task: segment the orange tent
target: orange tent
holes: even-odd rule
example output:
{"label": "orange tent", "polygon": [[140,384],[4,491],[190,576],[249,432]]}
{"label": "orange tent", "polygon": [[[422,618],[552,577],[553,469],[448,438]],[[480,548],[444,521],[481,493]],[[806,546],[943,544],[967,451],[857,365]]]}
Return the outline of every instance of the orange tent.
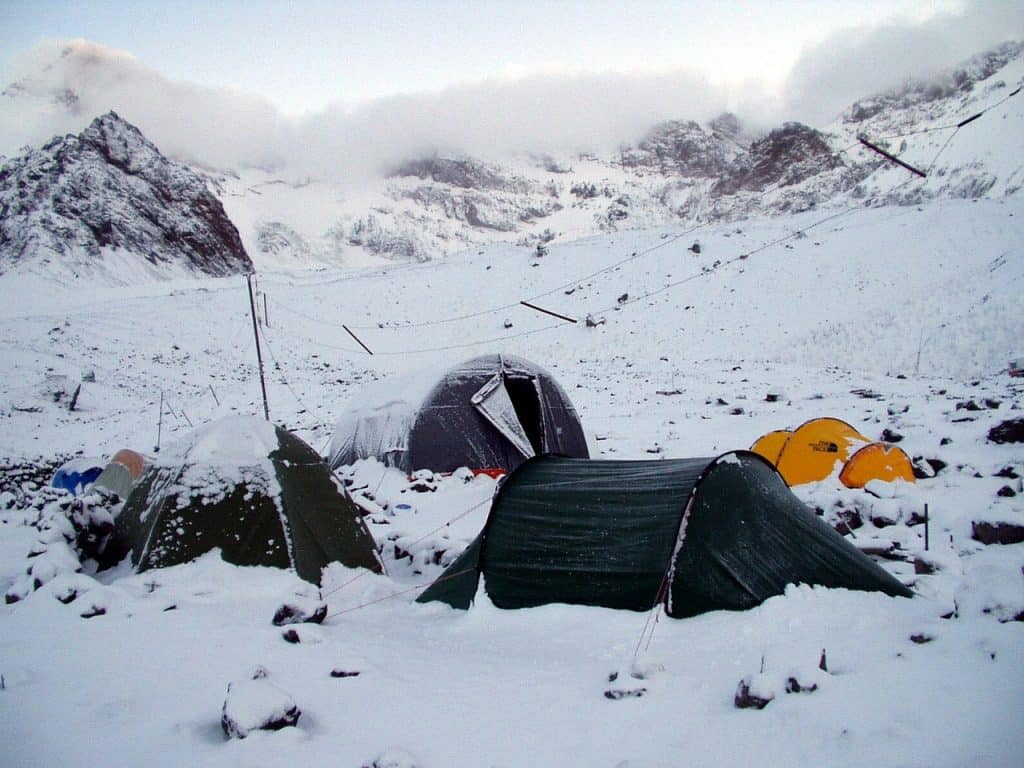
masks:
{"label": "orange tent", "polygon": [[860,448],[848,459],[840,475],[840,481],[849,488],[862,488],[870,481],[876,479],[889,482],[900,479],[910,482],[915,480],[911,461],[905,452],[899,447],[878,442],[874,442]]}

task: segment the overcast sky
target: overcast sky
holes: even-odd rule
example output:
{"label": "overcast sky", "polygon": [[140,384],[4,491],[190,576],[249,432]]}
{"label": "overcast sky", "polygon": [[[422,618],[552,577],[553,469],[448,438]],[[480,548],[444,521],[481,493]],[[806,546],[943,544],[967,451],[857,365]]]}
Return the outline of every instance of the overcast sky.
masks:
{"label": "overcast sky", "polygon": [[[554,148],[628,141],[654,121],[671,117],[705,119],[726,108],[763,123],[796,118],[815,125],[827,122],[853,99],[952,64],[996,42],[1024,38],[1024,4],[1016,0],[566,0],[548,2],[517,0],[378,0],[367,2],[236,0],[189,2],[182,0],[0,0],[0,82],[6,84],[30,77],[50,88],[74,89],[85,113],[118,109],[173,152],[209,162],[242,154],[251,163],[258,145],[269,163],[299,134],[332,156],[351,155],[371,137],[382,155],[437,148],[524,150],[544,140]],[[0,103],[0,152],[10,152],[12,141],[33,143],[75,125],[51,125],[54,114],[13,114]],[[68,40],[77,40],[74,57],[57,60]]]}

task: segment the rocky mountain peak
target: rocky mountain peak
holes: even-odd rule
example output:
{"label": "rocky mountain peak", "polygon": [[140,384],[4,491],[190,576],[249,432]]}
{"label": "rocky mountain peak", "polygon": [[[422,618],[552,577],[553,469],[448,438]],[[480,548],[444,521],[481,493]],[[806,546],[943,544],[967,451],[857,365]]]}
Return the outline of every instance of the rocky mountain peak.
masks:
{"label": "rocky mountain peak", "polygon": [[726,171],[737,151],[732,143],[713,132],[707,132],[695,121],[674,120],[661,123],[653,128],[636,147],[624,148],[620,154],[622,167],[636,169],[641,168],[668,175],[708,178],[718,177]]}
{"label": "rocky mountain peak", "polygon": [[405,163],[395,170],[391,175],[395,177],[414,177],[423,180],[465,189],[491,189],[496,190],[505,189],[509,183],[498,170],[481,161],[466,157],[450,158],[435,155],[431,157],[414,160]]}
{"label": "rocky mountain peak", "polygon": [[157,275],[168,269],[219,276],[249,272],[253,266],[234,227],[217,198],[208,190],[203,179],[188,168],[167,159],[139,130],[112,111],[94,120],[81,134],[58,137],[41,148],[4,162],[0,174],[0,272],[23,265],[51,264],[49,271],[86,275],[106,271],[105,258],[119,251],[128,255],[124,258],[143,259]]}
{"label": "rocky mountain peak", "polygon": [[785,187],[797,184],[811,177],[844,165],[842,159],[834,153],[825,137],[821,132],[797,122],[788,122],[751,144],[749,155],[739,161],[734,175],[719,180],[714,190],[717,195],[731,194],[740,191],[761,191],[771,186]]}

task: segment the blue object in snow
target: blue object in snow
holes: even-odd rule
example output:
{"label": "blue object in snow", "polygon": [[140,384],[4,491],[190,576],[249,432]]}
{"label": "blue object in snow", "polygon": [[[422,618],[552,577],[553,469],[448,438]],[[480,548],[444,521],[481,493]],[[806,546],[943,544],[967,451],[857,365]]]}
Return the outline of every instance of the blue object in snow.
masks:
{"label": "blue object in snow", "polygon": [[72,466],[70,462],[56,471],[51,483],[53,487],[66,490],[76,496],[93,483],[102,471],[103,467],[95,466],[81,468]]}

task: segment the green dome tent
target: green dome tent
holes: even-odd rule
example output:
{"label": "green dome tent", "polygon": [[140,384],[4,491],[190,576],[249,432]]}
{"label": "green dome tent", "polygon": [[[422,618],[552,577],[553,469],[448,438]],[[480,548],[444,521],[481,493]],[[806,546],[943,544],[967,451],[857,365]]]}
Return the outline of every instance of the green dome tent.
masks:
{"label": "green dome tent", "polygon": [[747,450],[713,458],[642,461],[595,461],[546,456],[533,459],[511,474],[495,495],[487,523],[478,538],[418,598],[419,603],[438,600],[458,608],[469,608],[482,575],[488,596],[497,607],[518,608],[565,602],[644,611],[662,602],[669,616],[680,618],[718,609],[747,610],[795,583],[878,591],[895,596],[912,596],[910,591],[819,519],[794,496],[770,462]]}
{"label": "green dome tent", "polygon": [[184,563],[218,547],[226,561],[240,565],[261,565],[292,569],[303,579],[319,584],[323,568],[331,562],[383,572],[373,540],[354,505],[319,455],[301,439],[259,418],[231,416],[202,428],[181,443],[166,449],[147,468],[127,499],[114,527],[114,555],[120,559],[129,553],[138,571]]}

